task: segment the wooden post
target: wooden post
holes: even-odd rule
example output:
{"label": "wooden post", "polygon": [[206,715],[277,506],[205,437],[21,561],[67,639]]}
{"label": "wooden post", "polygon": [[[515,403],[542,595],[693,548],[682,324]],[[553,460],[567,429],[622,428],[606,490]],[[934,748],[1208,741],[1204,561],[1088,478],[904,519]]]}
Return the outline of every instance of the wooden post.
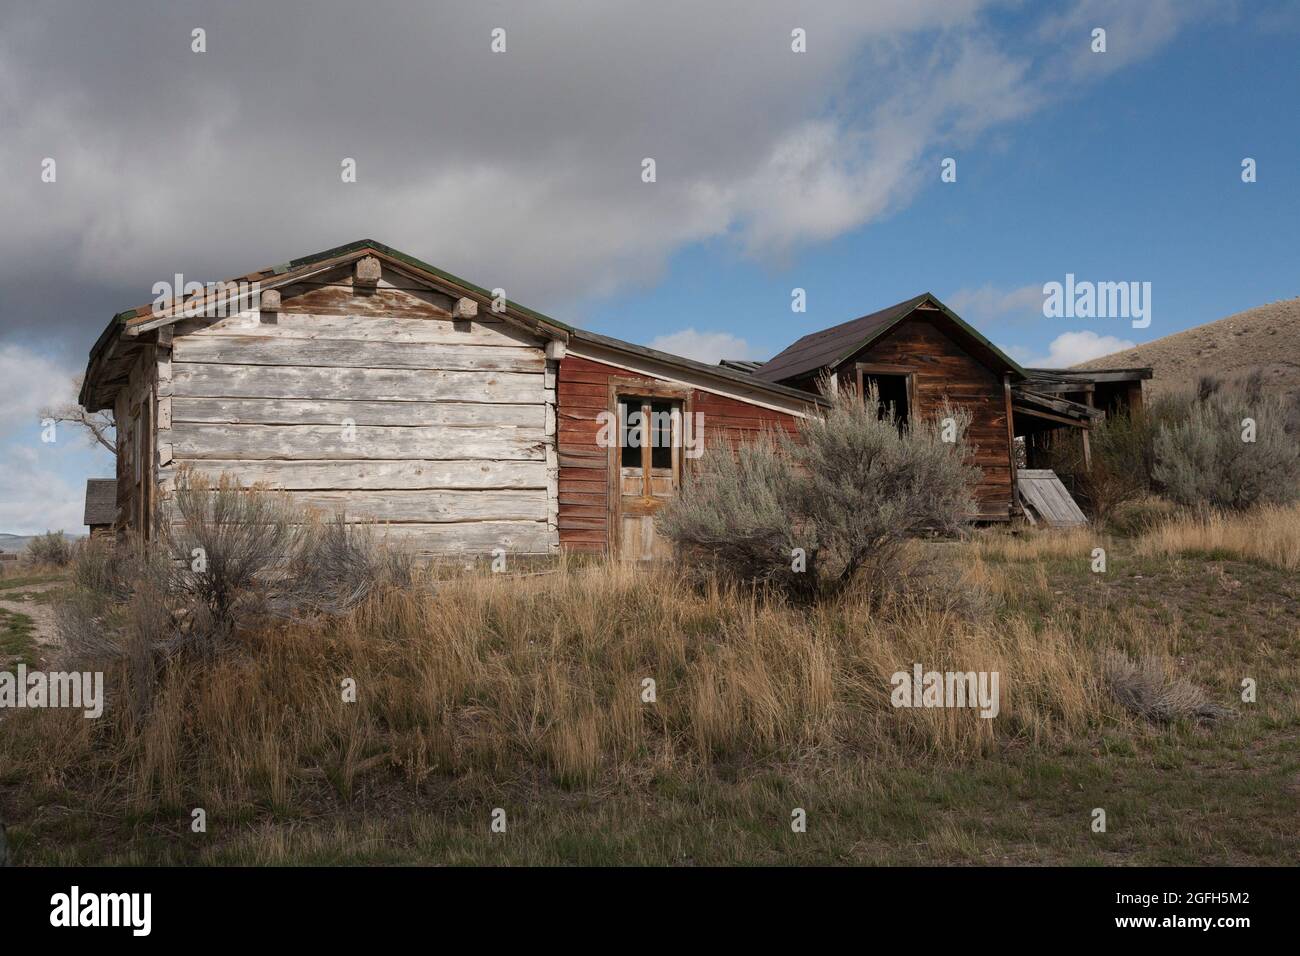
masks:
{"label": "wooden post", "polygon": [[1003,374],[1004,398],[1009,446],[1009,459],[1012,499],[1012,512],[1022,510],[1017,481],[1017,471],[1012,398],[1011,391],[1011,376],[1009,372]]}
{"label": "wooden post", "polygon": [[[1091,456],[1089,436],[1090,427],[1090,422],[1085,424],[1081,432],[1082,447],[1084,462],[1084,467],[1086,472],[1091,472]],[[1089,407],[1093,407],[1094,402],[1093,398],[1095,386],[1090,385],[1084,392],[1084,398],[1085,404]]]}
{"label": "wooden post", "polygon": [[1135,382],[1130,383],[1127,390],[1128,408],[1130,414],[1141,411],[1143,407],[1143,384],[1140,380]]}

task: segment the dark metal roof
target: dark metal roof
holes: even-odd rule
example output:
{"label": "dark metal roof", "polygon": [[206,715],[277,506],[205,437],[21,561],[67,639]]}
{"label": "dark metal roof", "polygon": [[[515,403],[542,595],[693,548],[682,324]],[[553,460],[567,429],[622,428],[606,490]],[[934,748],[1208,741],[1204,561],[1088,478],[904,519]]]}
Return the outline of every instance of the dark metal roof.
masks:
{"label": "dark metal roof", "polygon": [[765,365],[763,361],[735,360],[722,359],[717,363],[721,367],[752,374]]}
{"label": "dark metal roof", "polygon": [[87,479],[83,523],[89,526],[110,525],[115,523],[117,510],[116,491],[117,479],[93,479]]}
{"label": "dark metal roof", "polygon": [[827,405],[827,401],[820,395],[761,379],[749,373],[720,365],[711,365],[600,334],[574,328],[570,332],[571,339],[580,342],[584,341],[612,348],[625,354],[659,362],[674,368],[704,373],[712,377],[784,397],[791,398],[810,405]]}
{"label": "dark metal roof", "polygon": [[1027,387],[1042,393],[1068,393],[1084,391],[1090,387],[1104,383],[1140,382],[1152,378],[1152,368],[1086,370],[1027,368],[1028,377],[1023,384]]}
{"label": "dark metal roof", "polygon": [[825,329],[805,335],[767,362],[755,373],[756,377],[774,381],[795,377],[831,365],[873,339],[913,310],[927,298],[926,293],[874,313]]}
{"label": "dark metal roof", "polygon": [[770,360],[754,373],[755,377],[772,381],[783,381],[802,376],[824,368],[832,369],[851,356],[884,335],[918,309],[924,307],[929,316],[942,316],[966,341],[972,352],[989,366],[1013,373],[1017,379],[1027,374],[1017,363],[930,293],[924,293],[913,298],[851,321],[806,335]]}

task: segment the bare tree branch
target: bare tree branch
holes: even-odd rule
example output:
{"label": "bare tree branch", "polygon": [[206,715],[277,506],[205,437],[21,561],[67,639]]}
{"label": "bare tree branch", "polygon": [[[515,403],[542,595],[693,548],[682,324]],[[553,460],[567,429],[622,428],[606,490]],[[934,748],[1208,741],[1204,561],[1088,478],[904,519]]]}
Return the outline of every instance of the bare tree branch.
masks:
{"label": "bare tree branch", "polygon": [[[43,408],[39,413],[42,419],[48,419],[56,422],[76,424],[88,431],[86,436],[116,456],[115,422],[112,411],[90,412],[78,404],[70,403],[54,407]],[[74,389],[79,391],[81,383],[81,375],[73,380]]]}

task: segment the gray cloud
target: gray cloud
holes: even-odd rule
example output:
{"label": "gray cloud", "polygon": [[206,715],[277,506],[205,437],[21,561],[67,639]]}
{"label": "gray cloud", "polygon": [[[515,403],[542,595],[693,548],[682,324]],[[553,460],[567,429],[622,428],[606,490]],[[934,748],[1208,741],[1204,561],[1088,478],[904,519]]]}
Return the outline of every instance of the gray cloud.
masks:
{"label": "gray cloud", "polygon": [[[988,23],[986,0],[821,0],[801,6],[775,0],[720,2],[370,2],[134,2],[130,6],[43,1],[9,4],[0,16],[0,208],[11,227],[0,233],[0,334],[30,339],[52,350],[83,354],[111,312],[149,300],[151,283],[179,272],[200,280],[221,278],[368,235],[532,304],[564,314],[592,298],[656,278],[671,253],[693,242],[723,238],[745,254],[778,261],[794,247],[832,238],[899,208],[921,186],[923,160],[1034,109],[1051,92],[1037,64],[1068,43],[1087,16],[1059,17],[1040,27],[1049,38],[1018,49]],[[807,29],[808,54],[790,53],[790,29]],[[657,161],[658,183],[642,184],[639,164],[648,155]],[[1175,19],[1162,2],[1159,24],[1144,35],[1164,37]],[[44,156],[58,161],[58,183],[38,181]],[[506,28],[508,53],[488,51],[493,27]],[[357,160],[358,183],[339,181],[343,157]],[[206,29],[208,53],[190,52],[192,28]]]}

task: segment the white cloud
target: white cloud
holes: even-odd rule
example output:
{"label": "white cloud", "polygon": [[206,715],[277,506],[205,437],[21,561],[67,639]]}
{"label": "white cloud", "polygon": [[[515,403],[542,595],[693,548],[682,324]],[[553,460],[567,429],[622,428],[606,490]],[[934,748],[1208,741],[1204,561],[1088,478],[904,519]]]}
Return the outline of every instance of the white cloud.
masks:
{"label": "white cloud", "polygon": [[1034,356],[1029,349],[1014,347],[1007,351],[1024,366],[1048,368],[1065,368],[1100,357],[1135,347],[1136,342],[1108,335],[1101,335],[1090,330],[1061,333],[1050,344],[1046,355]]}
{"label": "white cloud", "polygon": [[700,332],[691,327],[680,331],[657,337],[648,344],[651,348],[714,365],[719,359],[750,359],[757,358],[751,346],[743,339],[725,332]]}
{"label": "white cloud", "polygon": [[73,383],[74,371],[47,357],[19,345],[0,343],[0,438],[28,429],[35,435],[40,413],[44,409],[75,402],[76,394]]}
{"label": "white cloud", "polygon": [[[1047,42],[1060,43],[1064,49],[1060,64],[1072,79],[1096,78],[1114,71],[1145,56],[1171,39],[1188,19],[1215,12],[1231,16],[1231,4],[1216,11],[1216,0],[1145,0],[1135,3],[1130,0],[1077,0],[1060,12],[1045,19],[1039,24],[1038,35]],[[1106,29],[1106,52],[1092,52],[1092,31],[1097,28]]]}
{"label": "white cloud", "polygon": [[0,489],[0,532],[28,534],[61,529],[73,533],[83,533],[84,486],[82,476],[88,472],[112,475],[112,464],[109,455],[87,448],[86,436],[75,424],[57,424],[54,443],[44,443],[39,413],[46,408],[76,402],[72,369],[51,358],[15,344],[0,344]]}
{"label": "white cloud", "polygon": [[979,323],[1010,317],[1014,318],[1028,316],[1041,317],[1044,298],[1041,285],[1028,285],[1008,290],[987,284],[978,288],[963,288],[947,297],[945,301],[956,313],[968,321]]}
{"label": "white cloud", "polygon": [[63,530],[75,534],[84,532],[84,484],[65,476],[45,449],[38,450],[34,445],[12,442],[0,448],[0,484],[6,491],[0,501],[0,533],[33,534],[51,530]]}
{"label": "white cloud", "polygon": [[[797,12],[810,44],[805,55],[790,52],[791,13],[783,0],[708,3],[662,0],[649,16],[637,2],[448,4],[378,1],[375,15],[359,19],[345,0],[284,1],[272,10],[259,0],[230,0],[205,12],[209,52],[195,55],[175,20],[108,7],[19,6],[0,16],[0,163],[15,174],[0,179],[0,212],[25,228],[0,233],[0,280],[47,281],[153,281],[179,271],[212,280],[370,235],[544,309],[653,280],[683,246],[724,237],[749,255],[780,261],[802,245],[830,240],[904,206],[933,176],[934,149],[959,146],[1061,94],[1053,58],[1076,43],[1079,18],[1052,20],[1050,41],[1019,49],[1008,42],[996,0],[822,0]],[[1167,36],[1178,20],[1161,1],[1161,15],[1138,19],[1143,43]],[[489,29],[501,23],[508,29],[508,53],[488,52]],[[58,160],[58,182],[40,183],[39,159]],[[341,158],[356,158],[358,181],[340,183]],[[640,182],[641,160],[656,158],[658,182]]]}

